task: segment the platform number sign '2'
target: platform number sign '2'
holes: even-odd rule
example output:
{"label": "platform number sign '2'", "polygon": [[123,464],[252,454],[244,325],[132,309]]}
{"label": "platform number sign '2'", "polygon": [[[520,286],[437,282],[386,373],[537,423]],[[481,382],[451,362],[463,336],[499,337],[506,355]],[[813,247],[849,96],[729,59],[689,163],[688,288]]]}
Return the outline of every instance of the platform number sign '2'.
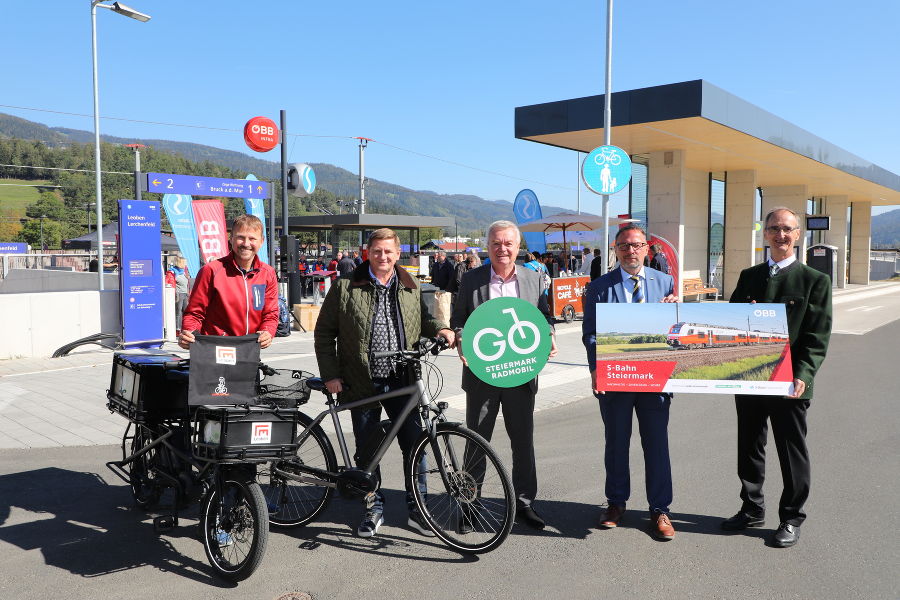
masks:
{"label": "platform number sign '2'", "polygon": [[486,302],[473,311],[466,323],[463,334],[463,353],[471,371],[482,381],[498,387],[514,387],[530,381],[535,378],[547,362],[551,346],[550,328],[544,315],[532,304],[519,298],[501,297]]}

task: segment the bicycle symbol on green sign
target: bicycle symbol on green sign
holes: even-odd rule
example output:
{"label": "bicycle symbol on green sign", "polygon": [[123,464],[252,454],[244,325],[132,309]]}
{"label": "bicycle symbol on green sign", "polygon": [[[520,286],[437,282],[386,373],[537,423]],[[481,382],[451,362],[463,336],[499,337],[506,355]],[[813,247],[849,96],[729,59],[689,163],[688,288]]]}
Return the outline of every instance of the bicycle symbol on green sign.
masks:
{"label": "bicycle symbol on green sign", "polygon": [[[486,361],[496,360],[506,352],[507,344],[516,354],[523,355],[529,354],[537,348],[541,341],[539,329],[533,322],[520,320],[514,308],[508,308],[500,311],[504,314],[510,314],[513,320],[513,326],[508,330],[505,342],[501,331],[495,328],[486,328],[479,331],[475,336],[473,342],[474,351],[479,358]],[[483,337],[489,334],[498,338],[492,345],[498,350],[493,354],[486,354],[482,352],[480,342]],[[515,333],[520,333],[523,342],[529,338],[524,329],[530,329],[532,339],[531,344],[525,347],[517,345]]]}

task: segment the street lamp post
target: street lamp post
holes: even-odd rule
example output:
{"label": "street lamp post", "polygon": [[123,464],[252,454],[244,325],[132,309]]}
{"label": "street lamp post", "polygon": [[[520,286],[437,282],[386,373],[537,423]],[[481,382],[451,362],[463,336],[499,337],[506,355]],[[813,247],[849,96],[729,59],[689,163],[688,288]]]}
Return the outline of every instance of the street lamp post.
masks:
{"label": "street lamp post", "polygon": [[43,226],[43,220],[48,217],[45,216],[47,215],[42,215],[38,218],[40,218],[40,233],[41,247],[41,251],[43,254],[45,247],[44,243]]}
{"label": "street lamp post", "polygon": [[[104,8],[142,22],[149,21],[151,17],[133,9],[119,2],[114,2],[110,4],[102,4],[100,0],[91,0],[92,49],[93,69],[94,128],[95,140],[95,173],[96,195],[97,239],[98,262],[101,255],[103,243],[102,236],[103,219],[102,206],[101,167],[99,118],[99,104],[97,54],[96,11],[97,7]],[[99,290],[104,291],[103,269],[98,269]]]}

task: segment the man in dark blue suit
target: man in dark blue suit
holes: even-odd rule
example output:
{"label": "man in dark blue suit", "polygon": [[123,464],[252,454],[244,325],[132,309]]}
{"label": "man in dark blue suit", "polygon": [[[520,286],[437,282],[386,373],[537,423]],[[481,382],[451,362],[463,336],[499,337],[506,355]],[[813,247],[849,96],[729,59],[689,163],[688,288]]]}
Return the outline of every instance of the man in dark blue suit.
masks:
{"label": "man in dark blue suit", "polygon": [[651,531],[658,540],[671,540],[675,533],[669,515],[669,505],[672,500],[672,481],[667,432],[671,395],[666,393],[630,392],[605,392],[596,388],[596,309],[598,303],[625,303],[676,302],[673,277],[643,265],[649,249],[645,232],[635,224],[619,229],[615,239],[615,252],[621,266],[590,282],[584,297],[583,341],[586,349],[593,390],[598,399],[605,430],[605,457],[607,509],[601,518],[600,527],[607,529],[616,527],[624,513],[630,493],[629,452],[633,412],[637,415],[644,453],[647,493],[651,518]]}

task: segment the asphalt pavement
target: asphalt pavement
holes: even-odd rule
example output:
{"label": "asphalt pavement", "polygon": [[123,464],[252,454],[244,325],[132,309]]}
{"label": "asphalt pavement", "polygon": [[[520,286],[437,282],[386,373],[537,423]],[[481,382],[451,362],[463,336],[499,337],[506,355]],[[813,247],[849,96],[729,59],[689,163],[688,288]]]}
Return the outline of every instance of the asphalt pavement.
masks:
{"label": "asphalt pavement", "polygon": [[[273,530],[265,560],[256,574],[236,587],[213,578],[196,535],[196,508],[183,513],[179,527],[161,535],[154,533],[151,514],[135,509],[128,488],[103,465],[120,457],[119,441],[126,421],[104,409],[111,362],[109,351],[88,351],[63,359],[27,359],[0,362],[0,581],[3,598],[274,598],[290,592],[307,592],[318,599],[333,598],[900,598],[900,545],[893,531],[894,501],[900,492],[900,420],[897,415],[900,286],[888,284],[836,295],[835,332],[808,418],[814,482],[799,545],[788,550],[768,547],[765,541],[777,525],[775,509],[781,484],[774,446],[770,444],[766,492],[773,509],[764,529],[724,536],[717,524],[739,508],[733,401],[730,396],[678,394],[672,404],[670,432],[675,498],[672,507],[677,536],[670,542],[657,542],[648,534],[639,439],[632,442],[632,499],[621,527],[606,532],[595,528],[603,499],[602,426],[595,399],[589,394],[586,362],[580,346],[580,323],[559,326],[560,354],[542,373],[536,422],[539,492],[538,509],[550,525],[541,533],[516,525],[507,541],[491,554],[464,557],[406,528],[399,451],[392,449],[383,462],[388,521],[376,538],[364,540],[352,535],[362,510],[358,500],[336,499],[314,524],[295,530]],[[273,365],[316,371],[309,333],[279,340],[262,358]],[[451,400],[451,418],[462,419],[459,362],[447,353],[435,361],[445,376],[441,398]],[[509,466],[507,437],[498,423],[494,444]]]}

